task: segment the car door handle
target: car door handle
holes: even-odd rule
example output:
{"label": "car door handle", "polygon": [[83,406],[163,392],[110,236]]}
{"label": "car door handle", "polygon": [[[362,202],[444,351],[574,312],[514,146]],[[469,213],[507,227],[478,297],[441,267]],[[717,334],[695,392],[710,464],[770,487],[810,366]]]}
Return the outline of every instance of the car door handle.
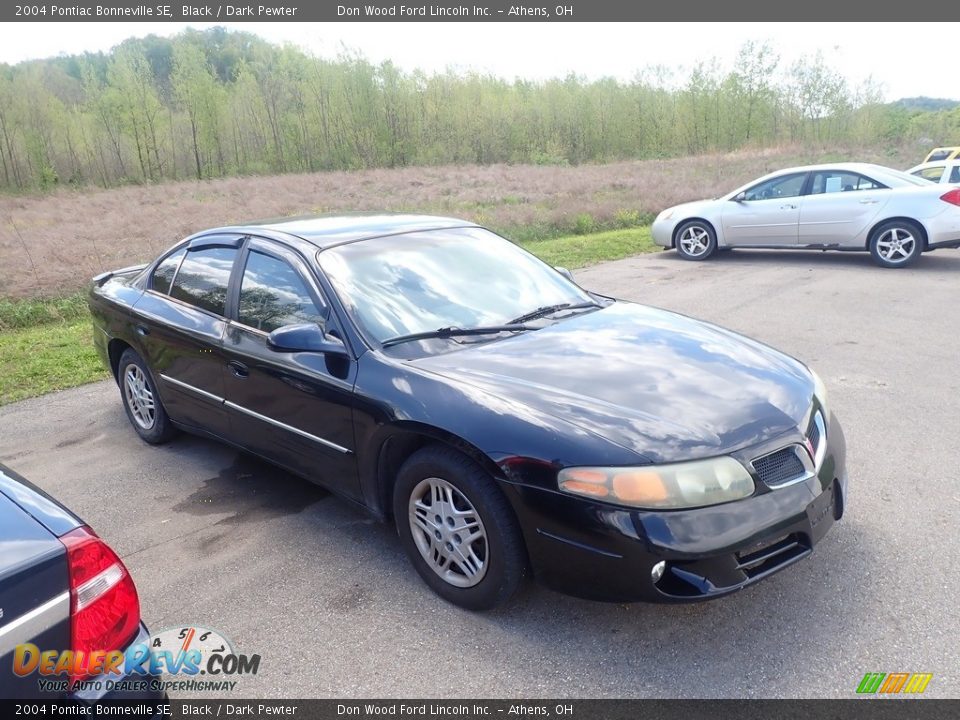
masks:
{"label": "car door handle", "polygon": [[786,205],[781,206],[780,210],[793,209],[797,209],[797,205],[788,204]]}
{"label": "car door handle", "polygon": [[149,336],[150,332],[149,328],[143,325],[138,324],[134,327],[137,333],[142,336]]}
{"label": "car door handle", "polygon": [[232,361],[228,363],[228,367],[234,376],[241,378],[247,378],[249,375],[249,371],[246,365],[237,361]]}
{"label": "car door handle", "polygon": [[871,199],[861,199],[863,200],[859,200],[860,204],[877,204],[878,202],[877,200]]}

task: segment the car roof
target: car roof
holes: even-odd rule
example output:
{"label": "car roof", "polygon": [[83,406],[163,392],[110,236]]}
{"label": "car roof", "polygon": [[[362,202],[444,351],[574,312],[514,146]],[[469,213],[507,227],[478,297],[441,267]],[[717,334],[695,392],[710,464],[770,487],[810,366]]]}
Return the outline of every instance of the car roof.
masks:
{"label": "car roof", "polygon": [[391,213],[302,216],[264,220],[206,230],[196,236],[224,232],[274,236],[280,235],[305,241],[321,250],[343,244],[378,237],[402,235],[408,233],[464,227],[476,227],[475,223],[455,218],[413,214]]}
{"label": "car roof", "polygon": [[930,167],[939,167],[960,165],[960,158],[955,158],[951,159],[945,159],[923,162],[905,171],[906,172],[911,173],[917,170],[924,169]]}
{"label": "car roof", "polygon": [[875,164],[858,162],[851,162],[847,163],[834,163],[800,166],[777,170],[752,180],[722,197],[729,199],[739,193],[761,182],[791,174],[821,171],[829,171],[852,172],[862,174],[895,186],[900,186],[908,184],[904,179],[901,172],[891,168]]}
{"label": "car roof", "polygon": [[794,167],[776,171],[769,175],[774,175],[825,170],[849,171],[865,173],[874,172],[889,172],[891,168],[872,163],[852,162],[847,163],[831,163],[801,166]]}

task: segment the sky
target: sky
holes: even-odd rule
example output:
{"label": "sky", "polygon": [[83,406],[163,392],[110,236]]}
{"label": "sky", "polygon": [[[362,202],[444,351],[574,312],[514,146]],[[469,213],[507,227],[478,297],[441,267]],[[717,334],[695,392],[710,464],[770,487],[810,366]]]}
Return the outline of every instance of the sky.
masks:
{"label": "sky", "polygon": [[[911,44],[907,38],[943,36],[943,23],[455,23],[276,23],[218,23],[233,28],[252,32],[276,43],[292,43],[319,57],[334,57],[345,48],[357,50],[374,62],[390,60],[403,69],[441,72],[449,68],[490,73],[501,77],[540,80],[574,73],[592,79],[607,76],[628,80],[645,67],[661,65],[677,71],[680,82],[695,63],[715,58],[724,70],[731,68],[744,41],[769,42],[781,58],[781,67],[818,52],[855,86],[870,78],[879,84],[887,100],[920,95],[960,99],[960,86],[953,71],[922,52],[877,52],[877,48],[903,48]],[[187,27],[202,29],[214,23],[46,23],[7,23],[0,31],[0,62],[15,63],[23,60],[92,51],[106,51],[128,37],[151,34],[172,35]]]}

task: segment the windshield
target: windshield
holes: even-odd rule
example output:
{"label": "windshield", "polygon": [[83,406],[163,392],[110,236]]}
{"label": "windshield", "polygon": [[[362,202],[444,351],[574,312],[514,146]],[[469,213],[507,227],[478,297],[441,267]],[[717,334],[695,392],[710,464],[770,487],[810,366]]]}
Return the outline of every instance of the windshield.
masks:
{"label": "windshield", "polygon": [[364,333],[377,342],[403,335],[431,331],[441,328],[471,328],[504,324],[544,306],[593,302],[591,297],[552,268],[507,240],[481,228],[454,228],[370,239],[338,246],[318,253],[318,260],[347,309]]}

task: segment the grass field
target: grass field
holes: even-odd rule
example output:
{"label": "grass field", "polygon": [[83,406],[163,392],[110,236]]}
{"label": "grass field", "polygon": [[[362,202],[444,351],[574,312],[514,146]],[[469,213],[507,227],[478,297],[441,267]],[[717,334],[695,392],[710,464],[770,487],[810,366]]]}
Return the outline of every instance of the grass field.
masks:
{"label": "grass field", "polygon": [[[90,320],[83,294],[75,294],[64,298],[48,301],[32,300],[0,301],[0,405],[109,377],[92,347]],[[657,250],[650,237],[649,228],[636,228],[520,243],[548,263],[574,269],[599,262]]]}
{"label": "grass field", "polygon": [[903,148],[820,148],[811,146],[777,148],[664,160],[626,161],[600,165],[564,166],[503,165],[406,168],[223,179],[76,191],[64,189],[43,196],[0,196],[0,297],[63,296],[79,289],[96,273],[148,260],[184,236],[206,228],[262,218],[349,211],[401,211],[451,215],[478,222],[521,242],[645,225],[663,208],[680,202],[717,195],[766,172],[803,163],[832,160],[868,160],[905,168],[915,159]]}
{"label": "grass field", "polygon": [[88,317],[67,322],[50,323],[13,331],[0,332],[0,405],[30,397],[67,388],[105,378],[107,374],[94,350],[91,338],[92,327]]}

